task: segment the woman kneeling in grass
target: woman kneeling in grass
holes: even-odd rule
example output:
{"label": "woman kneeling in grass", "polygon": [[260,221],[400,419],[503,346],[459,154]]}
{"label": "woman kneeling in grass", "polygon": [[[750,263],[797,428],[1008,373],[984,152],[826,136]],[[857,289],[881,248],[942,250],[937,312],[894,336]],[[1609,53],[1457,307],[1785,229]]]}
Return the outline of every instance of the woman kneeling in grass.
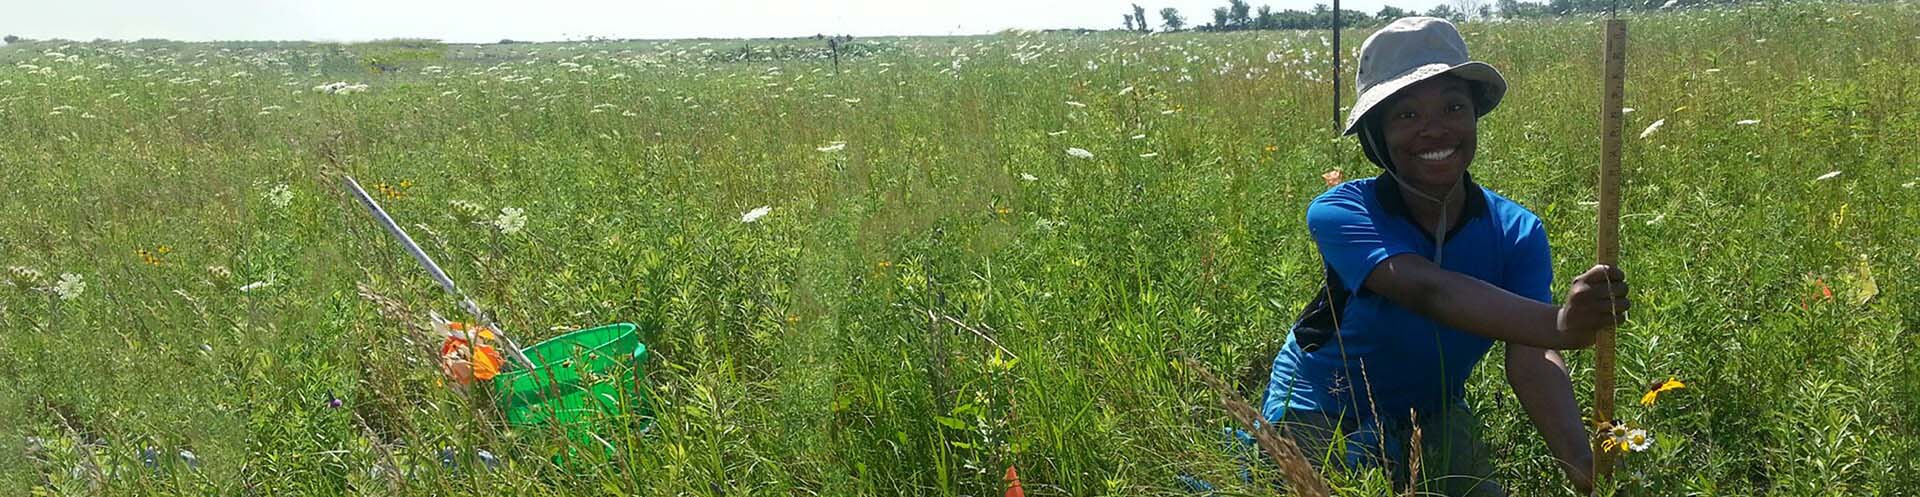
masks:
{"label": "woman kneeling in grass", "polygon": [[[1492,66],[1469,59],[1465,42],[1452,24],[1436,18],[1404,18],[1374,33],[1363,45],[1356,80],[1359,94],[1344,133],[1357,136],[1367,157],[1386,172],[1380,176],[1341,184],[1315,199],[1307,211],[1308,225],[1326,265],[1326,288],[1307,309],[1274,359],[1263,408],[1265,417],[1283,427],[1316,463],[1336,462],[1347,467],[1384,466],[1400,488],[1410,484],[1408,447],[1415,425],[1421,432],[1421,482],[1432,491],[1454,496],[1503,495],[1478,432],[1481,423],[1464,403],[1465,382],[1496,340],[1505,342],[1506,375],[1515,395],[1578,491],[1591,488],[1591,450],[1560,350],[1590,347],[1599,331],[1623,320],[1630,303],[1622,270],[1599,265],[1574,279],[1563,305],[1552,305],[1552,259],[1544,225],[1530,210],[1477,184],[1467,171],[1476,151],[1477,120],[1498,106],[1508,84]],[[1345,444],[1333,443],[1336,432],[1347,438]]]}

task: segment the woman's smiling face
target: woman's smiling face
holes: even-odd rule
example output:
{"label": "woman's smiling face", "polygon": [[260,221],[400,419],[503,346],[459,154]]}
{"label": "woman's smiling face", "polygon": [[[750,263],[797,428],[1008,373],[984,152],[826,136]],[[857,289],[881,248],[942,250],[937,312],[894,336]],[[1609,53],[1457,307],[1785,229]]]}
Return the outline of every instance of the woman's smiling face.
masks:
{"label": "woman's smiling face", "polygon": [[1379,119],[1386,147],[1398,178],[1425,192],[1443,194],[1451,189],[1471,163],[1476,147],[1477,118],[1471,85],[1465,80],[1448,74],[1425,80],[1403,89],[1384,105]]}

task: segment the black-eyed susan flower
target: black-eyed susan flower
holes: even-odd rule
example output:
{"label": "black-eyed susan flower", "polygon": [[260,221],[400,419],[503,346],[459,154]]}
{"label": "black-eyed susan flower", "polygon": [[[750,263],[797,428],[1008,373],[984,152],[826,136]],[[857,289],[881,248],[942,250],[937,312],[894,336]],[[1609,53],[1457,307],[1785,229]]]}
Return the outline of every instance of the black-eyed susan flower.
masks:
{"label": "black-eyed susan flower", "polygon": [[164,262],[163,256],[170,254],[173,250],[168,245],[160,245],[152,249],[141,248],[135,251],[137,255],[141,258],[142,262],[151,266],[161,266]]}
{"label": "black-eyed susan flower", "polygon": [[403,180],[398,183],[398,186],[383,182],[374,184],[374,189],[389,199],[400,199],[405,197],[407,193],[406,190],[412,187],[413,183],[409,180]]}
{"label": "black-eyed susan flower", "polygon": [[1604,423],[1605,427],[1601,448],[1602,452],[1615,452],[1624,453],[1629,450],[1627,443],[1632,430],[1622,423]]}
{"label": "black-eyed susan flower", "polygon": [[1665,381],[1651,386],[1649,391],[1640,398],[1640,404],[1644,406],[1650,406],[1654,404],[1661,393],[1679,389],[1687,387],[1686,385],[1675,378],[1671,377]]}

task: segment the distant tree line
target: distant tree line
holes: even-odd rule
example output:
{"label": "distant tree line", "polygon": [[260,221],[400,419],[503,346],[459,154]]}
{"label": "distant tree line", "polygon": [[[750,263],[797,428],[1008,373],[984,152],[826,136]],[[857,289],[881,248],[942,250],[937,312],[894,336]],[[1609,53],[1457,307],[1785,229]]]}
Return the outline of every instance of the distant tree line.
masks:
{"label": "distant tree line", "polygon": [[[1536,18],[1609,11],[1617,6],[1622,11],[1644,11],[1781,0],[1620,0],[1617,5],[1614,0],[1449,0],[1424,12],[1412,11],[1386,5],[1373,14],[1347,9],[1340,10],[1341,25],[1348,27],[1364,27],[1382,24],[1401,17],[1420,15],[1443,18],[1458,22],[1470,20]],[[1255,8],[1245,0],[1228,0],[1228,4],[1211,10],[1211,22],[1190,27],[1200,31],[1327,29],[1333,28],[1333,10],[1326,4],[1316,4],[1310,12],[1292,9],[1277,11],[1265,4]],[[1159,9],[1161,32],[1189,30],[1189,20],[1174,7]],[[1151,28],[1142,5],[1132,4],[1131,12],[1126,14],[1123,25],[1128,31],[1149,32]]]}

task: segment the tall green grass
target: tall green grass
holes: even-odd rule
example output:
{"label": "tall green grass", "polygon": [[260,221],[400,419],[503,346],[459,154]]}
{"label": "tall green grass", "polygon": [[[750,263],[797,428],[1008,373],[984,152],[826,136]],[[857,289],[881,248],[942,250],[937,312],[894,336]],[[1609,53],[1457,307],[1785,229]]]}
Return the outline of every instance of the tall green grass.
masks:
{"label": "tall green grass", "polygon": [[[318,44],[29,43],[0,50],[0,266],[37,269],[0,275],[0,476],[11,494],[292,494],[485,492],[520,495],[998,495],[1011,465],[1031,495],[1184,495],[1176,474],[1195,474],[1231,494],[1269,494],[1273,469],[1254,466],[1251,485],[1219,434],[1227,417],[1176,359],[1191,357],[1230,377],[1266,357],[1318,283],[1321,267],[1301,220],[1327,169],[1371,175],[1353,143],[1331,139],[1330,70],[1321,32],[874,39],[836,75],[826,59],[726,61],[738,41],[447,45],[440,59],[369,74],[356,47]],[[1627,133],[1665,122],[1645,138],[1628,138],[1624,260],[1641,306],[1621,333],[1621,383],[1629,388],[1674,376],[1690,387],[1622,413],[1655,432],[1656,447],[1628,458],[1621,487],[1627,495],[1909,495],[1920,483],[1919,309],[1912,290],[1919,237],[1920,11],[1897,3],[1791,5],[1666,13],[1630,19]],[[598,324],[630,320],[646,328],[656,423],[605,464],[554,466],[555,436],[494,423],[489,401],[441,386],[429,350],[399,316],[458,310],[340,190],[339,174],[407,189],[382,201],[472,294],[526,341]],[[1464,25],[1473,52],[1503,70],[1514,89],[1483,125],[1475,177],[1540,214],[1549,226],[1560,282],[1590,264],[1598,104],[1598,23],[1581,19]],[[1469,388],[1513,495],[1565,495],[1563,480],[1491,360]],[[526,230],[509,235],[485,224],[505,206],[526,209]],[[497,470],[439,462],[445,448],[465,459],[482,448],[503,460]],[[69,301],[43,290],[65,272],[85,277],[86,291]],[[1334,476],[1347,494],[1384,492],[1377,475]],[[1590,355],[1571,353],[1579,398],[1590,396]],[[365,93],[328,95],[312,88],[336,81],[371,85]],[[360,287],[409,308],[389,316]],[[266,197],[280,183],[294,193],[284,208]],[[749,224],[740,215],[765,204],[773,213]],[[172,249],[151,266],[136,250]],[[457,199],[485,207],[477,216],[449,203]]]}

